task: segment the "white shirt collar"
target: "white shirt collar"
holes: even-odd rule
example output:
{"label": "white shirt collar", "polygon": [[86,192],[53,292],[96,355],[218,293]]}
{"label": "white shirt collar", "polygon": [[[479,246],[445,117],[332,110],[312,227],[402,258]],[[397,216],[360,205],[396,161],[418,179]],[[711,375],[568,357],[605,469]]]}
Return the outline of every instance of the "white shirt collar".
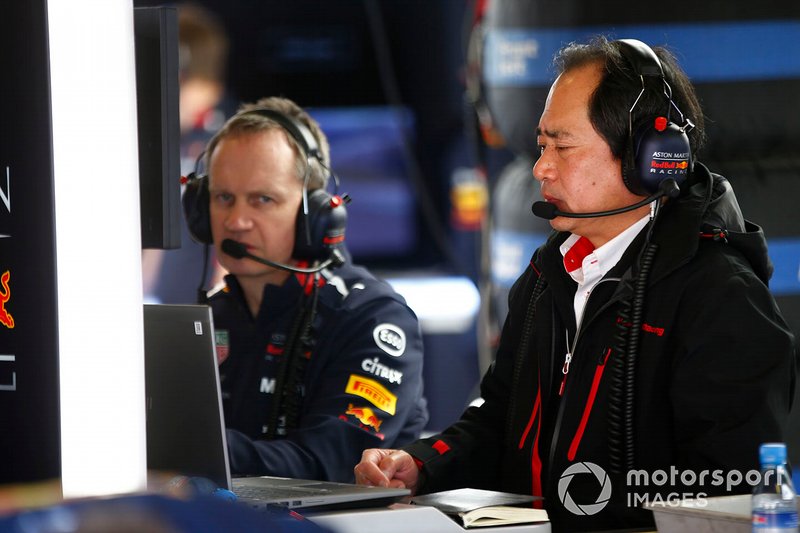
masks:
{"label": "white shirt collar", "polygon": [[[567,273],[579,284],[576,292],[574,302],[576,321],[580,322],[585,304],[591,291],[594,287],[610,269],[618,263],[624,253],[650,219],[650,215],[646,215],[609,241],[589,254],[583,259],[581,267]],[[562,256],[566,255],[575,243],[580,239],[579,235],[571,234],[560,247]]]}

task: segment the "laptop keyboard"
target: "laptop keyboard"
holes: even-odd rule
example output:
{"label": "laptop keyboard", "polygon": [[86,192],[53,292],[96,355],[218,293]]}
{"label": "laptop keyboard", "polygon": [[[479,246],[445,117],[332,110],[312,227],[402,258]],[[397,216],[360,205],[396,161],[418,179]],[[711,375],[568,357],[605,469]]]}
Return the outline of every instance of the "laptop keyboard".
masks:
{"label": "laptop keyboard", "polygon": [[323,488],[285,487],[267,487],[237,486],[234,482],[234,492],[238,497],[248,499],[262,499],[269,500],[277,498],[290,499],[292,495],[302,497],[328,494],[330,490]]}
{"label": "laptop keyboard", "polygon": [[232,478],[232,490],[239,499],[259,508],[264,506],[277,505],[291,508],[295,507],[312,508],[333,507],[340,508],[355,507],[368,507],[386,505],[408,494],[408,490],[386,489],[333,482],[297,479],[260,477]]}

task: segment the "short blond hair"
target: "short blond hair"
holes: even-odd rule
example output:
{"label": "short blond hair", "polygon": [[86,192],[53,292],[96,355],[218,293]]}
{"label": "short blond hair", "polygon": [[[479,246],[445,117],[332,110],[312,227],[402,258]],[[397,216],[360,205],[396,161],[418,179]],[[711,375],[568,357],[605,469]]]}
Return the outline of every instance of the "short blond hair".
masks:
{"label": "short blond hair", "polygon": [[[216,133],[209,143],[205,155],[207,169],[215,149],[222,139],[235,135],[248,134],[276,129],[283,130],[289,143],[294,147],[298,179],[304,182],[308,170],[308,191],[325,188],[329,177],[330,157],[330,148],[327,138],[317,122],[304,110],[294,102],[282,97],[266,97],[254,103],[243,104],[234,116],[228,119],[221,129]],[[281,124],[265,115],[253,111],[268,110],[277,112],[306,127],[314,138],[319,148],[319,160],[308,156],[292,134],[287,133]]]}

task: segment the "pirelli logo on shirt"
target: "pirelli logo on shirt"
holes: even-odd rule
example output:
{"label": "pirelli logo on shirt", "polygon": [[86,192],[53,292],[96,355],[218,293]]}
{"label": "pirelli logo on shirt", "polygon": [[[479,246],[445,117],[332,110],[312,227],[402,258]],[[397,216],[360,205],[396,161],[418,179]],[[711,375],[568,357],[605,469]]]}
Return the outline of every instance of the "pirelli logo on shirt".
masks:
{"label": "pirelli logo on shirt", "polygon": [[345,392],[365,399],[381,410],[393,416],[396,411],[397,397],[377,381],[358,375],[351,375],[346,386]]}

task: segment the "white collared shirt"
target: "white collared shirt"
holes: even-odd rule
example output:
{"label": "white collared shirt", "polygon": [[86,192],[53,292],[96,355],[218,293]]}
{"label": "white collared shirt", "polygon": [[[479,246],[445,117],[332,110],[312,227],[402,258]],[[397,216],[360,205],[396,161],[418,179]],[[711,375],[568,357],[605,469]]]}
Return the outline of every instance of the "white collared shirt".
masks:
{"label": "white collared shirt", "polygon": [[[580,267],[568,273],[578,285],[574,298],[574,307],[576,324],[580,325],[586,302],[592,290],[607,272],[618,263],[625,251],[650,219],[650,215],[646,215],[615,237],[600,247],[594,250],[584,257]],[[581,237],[572,233],[560,247],[562,257],[566,255],[572,247]]]}

